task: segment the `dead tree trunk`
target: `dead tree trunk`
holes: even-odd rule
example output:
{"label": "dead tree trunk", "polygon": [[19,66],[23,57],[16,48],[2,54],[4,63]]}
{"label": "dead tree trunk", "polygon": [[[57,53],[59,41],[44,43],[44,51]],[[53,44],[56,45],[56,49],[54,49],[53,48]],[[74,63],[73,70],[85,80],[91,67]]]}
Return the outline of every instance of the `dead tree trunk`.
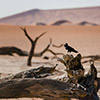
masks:
{"label": "dead tree trunk", "polygon": [[31,43],[31,48],[28,59],[27,65],[30,66],[31,66],[31,61],[34,54],[35,47],[37,42],[39,38],[45,34],[47,32],[42,33],[40,36],[36,37],[34,41],[32,39],[28,34],[26,30],[26,28],[21,28],[24,32],[27,38],[28,38]]}
{"label": "dead tree trunk", "polygon": [[[82,94],[86,95],[86,92],[84,91],[80,91],[79,89],[79,92],[77,87],[77,91],[74,93],[76,94],[72,93],[71,94],[72,90],[69,88],[73,87],[71,85],[64,82],[60,82],[56,80],[46,79],[19,79],[15,80],[17,79],[13,79],[11,80],[0,80],[0,98],[15,98],[30,97],[38,97],[43,98],[49,100],[63,100],[61,99],[66,100],[69,98],[74,97],[72,98],[76,97],[73,95],[77,94]],[[74,92],[74,89],[73,91]],[[78,95],[77,96],[78,98]]]}
{"label": "dead tree trunk", "polygon": [[13,56],[14,53],[18,54],[20,56],[28,56],[28,52],[26,51],[24,51],[14,46],[10,47],[1,47],[0,50],[0,55],[8,55]]}
{"label": "dead tree trunk", "polygon": [[25,79],[14,79],[8,80],[10,79],[4,79],[0,80],[0,98],[14,98],[31,97],[36,97],[43,98],[49,100],[69,100],[69,98],[80,98],[80,100],[86,100],[85,97],[85,95],[87,99],[88,97],[88,100],[95,100],[97,99],[91,99],[91,96],[87,96],[87,95],[88,93],[86,91],[82,90],[81,89],[77,87],[73,87],[72,84],[69,84],[65,82],[61,82],[56,80],[48,79],[37,79],[27,78]]}
{"label": "dead tree trunk", "polygon": [[[90,69],[86,76],[84,76],[81,72],[85,71],[84,70],[80,64],[81,56],[79,53],[75,58],[70,55],[65,55],[62,60],[59,60],[66,66],[66,70],[68,74],[69,78],[70,79],[65,80],[65,78],[58,79],[61,77],[57,76],[56,75],[56,79],[50,79],[50,76],[48,80],[47,78],[48,78],[47,76],[51,74],[49,73],[53,74],[57,65],[51,68],[49,67],[43,67],[43,66],[38,68],[29,70],[22,72],[10,77],[2,79],[0,79],[0,98],[13,98],[30,97],[36,97],[43,98],[46,100],[71,100],[68,98],[76,98],[80,100],[99,100],[99,98],[97,94],[100,84],[100,78],[97,77],[97,71],[94,65],[92,64],[91,63]],[[46,77],[46,79],[42,79],[45,77]]]}

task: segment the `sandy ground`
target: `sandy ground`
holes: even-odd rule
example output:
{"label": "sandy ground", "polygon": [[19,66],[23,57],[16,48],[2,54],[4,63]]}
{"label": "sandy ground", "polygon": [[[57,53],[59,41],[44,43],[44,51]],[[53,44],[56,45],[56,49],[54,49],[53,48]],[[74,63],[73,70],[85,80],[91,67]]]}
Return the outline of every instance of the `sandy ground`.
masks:
{"label": "sandy ground", "polygon": [[[36,49],[35,52],[39,52],[43,50],[48,44],[49,43],[49,39],[52,38],[53,43],[58,45],[61,44],[68,43],[79,51],[82,55],[83,56],[100,54],[100,26],[28,26],[26,27],[29,34],[33,39],[37,36],[46,31],[48,33],[41,37],[37,43]],[[0,73],[5,73],[4,76],[3,76],[4,78],[5,74],[15,74],[24,70],[25,70],[37,67],[42,65],[47,66],[52,66],[49,64],[44,62],[50,62],[50,63],[55,65],[57,63],[59,64],[57,68],[58,70],[63,71],[65,67],[61,64],[55,59],[43,60],[42,58],[38,58],[34,57],[32,60],[32,67],[27,67],[27,57],[19,57],[19,56],[15,54],[15,56],[0,56]],[[0,26],[0,47],[5,46],[15,46],[23,50],[25,50],[29,51],[30,49],[30,45],[31,45],[29,41],[25,36],[23,32],[20,28],[19,26],[1,25]],[[66,53],[66,49],[65,51],[64,47],[58,49],[53,47],[50,47],[53,51],[58,52],[63,52],[65,55]],[[20,98],[17,100],[39,100],[41,99],[33,98]],[[95,64],[95,65],[99,72],[100,72],[100,61],[96,61]],[[89,63],[85,64],[84,65],[84,66],[87,72],[89,68]],[[53,57],[53,55],[49,53],[45,53],[43,56],[47,55],[45,56]],[[98,76],[100,76],[100,73],[98,73]],[[8,99],[11,100],[13,99]],[[73,55],[75,55],[74,53]],[[2,98],[1,100],[3,100]],[[5,100],[7,100],[6,98]],[[13,100],[15,100],[14,98]],[[100,96],[100,93],[99,94]]]}

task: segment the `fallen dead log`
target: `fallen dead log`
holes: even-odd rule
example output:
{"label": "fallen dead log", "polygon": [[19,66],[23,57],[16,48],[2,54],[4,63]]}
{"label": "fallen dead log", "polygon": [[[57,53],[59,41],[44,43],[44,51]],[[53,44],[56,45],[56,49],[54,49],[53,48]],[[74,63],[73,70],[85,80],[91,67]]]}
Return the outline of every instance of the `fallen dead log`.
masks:
{"label": "fallen dead log", "polygon": [[98,60],[100,59],[100,55],[91,55],[89,56],[83,56],[82,59],[90,58],[88,59],[90,60],[86,60],[81,63],[86,63]]}
{"label": "fallen dead log", "polygon": [[[80,73],[85,70],[81,67],[83,67],[81,64],[81,55],[79,54],[75,57],[74,57],[70,55],[65,55],[62,60],[60,60],[66,67],[66,71],[68,74],[69,79],[67,80],[63,80],[63,77],[60,81],[58,76],[55,80],[53,79],[48,79],[43,76],[44,74],[47,75],[49,74],[47,73],[53,73],[55,70],[56,66],[55,66],[51,68],[47,67],[43,67],[43,66],[38,68],[25,71],[17,74],[11,77],[1,79],[0,82],[0,98],[14,98],[31,97],[37,97],[42,98],[45,100],[70,100],[70,98],[76,98],[80,100],[99,100],[99,98],[97,94],[97,92],[100,87],[100,78],[97,78],[97,71],[94,65],[95,64],[91,64],[90,69],[86,76]],[[81,75],[81,77],[78,76]],[[80,70],[81,68],[81,71]]]}
{"label": "fallen dead log", "polygon": [[[6,55],[15,56],[13,55],[14,53],[19,55],[20,56],[29,56],[29,53],[26,51],[24,51],[17,47],[13,46],[12,47],[6,46],[8,47],[1,47],[0,50],[0,55]],[[53,51],[49,49],[50,45],[49,43],[46,48],[42,51],[38,53],[34,53],[33,57],[34,56],[35,57],[39,57],[44,56],[42,55],[46,52],[49,52],[53,54],[54,56],[59,55],[65,55],[62,53],[56,53]]]}
{"label": "fallen dead log", "polygon": [[20,56],[28,56],[28,52],[22,50],[18,48],[13,46],[14,47],[1,47],[0,50],[0,55],[8,55],[13,56],[14,53],[18,54]]}
{"label": "fallen dead log", "polygon": [[87,96],[88,93],[85,91],[77,87],[73,87],[73,85],[71,84],[69,84],[65,82],[61,82],[56,80],[48,79],[39,79],[25,78],[27,79],[23,78],[25,79],[16,79],[6,80],[4,79],[0,80],[0,98],[14,98],[31,97],[36,97],[43,98],[47,100],[71,100],[68,98],[79,98],[81,100],[87,100],[87,99],[84,98],[88,98],[88,100],[91,100],[97,100],[90,97],[92,96]]}
{"label": "fallen dead log", "polygon": [[86,92],[77,88],[77,91],[74,90],[74,87],[72,91],[72,87],[71,85],[64,82],[60,82],[56,80],[48,79],[13,79],[11,80],[0,80],[0,98],[13,98],[28,97],[38,97],[50,100],[55,100],[59,99],[60,100],[60,99],[67,100],[67,99],[73,97],[74,99],[76,94],[77,97],[76,98],[82,94],[82,96],[87,94]]}
{"label": "fallen dead log", "polygon": [[21,72],[14,75],[10,77],[9,78],[9,79],[13,79],[26,78],[43,78],[49,76],[53,75],[52,74],[55,70],[58,64],[57,64],[53,67],[47,67],[41,66],[37,68],[35,68]]}
{"label": "fallen dead log", "polygon": [[[7,78],[0,79],[0,98],[14,98],[31,97],[35,97],[44,98],[46,100],[71,100],[68,98],[76,98],[80,100],[99,100],[94,98],[94,95],[90,95],[90,94],[87,90],[91,87],[87,87],[87,89],[83,89],[85,88],[80,85],[75,83],[71,83],[57,80],[58,79],[52,80],[54,79],[43,79],[49,75],[49,74],[54,72],[57,65],[53,67],[43,67],[43,66],[36,68],[21,72],[17,74]],[[100,78],[97,78],[98,82],[100,83]],[[90,83],[92,84],[91,81]]]}

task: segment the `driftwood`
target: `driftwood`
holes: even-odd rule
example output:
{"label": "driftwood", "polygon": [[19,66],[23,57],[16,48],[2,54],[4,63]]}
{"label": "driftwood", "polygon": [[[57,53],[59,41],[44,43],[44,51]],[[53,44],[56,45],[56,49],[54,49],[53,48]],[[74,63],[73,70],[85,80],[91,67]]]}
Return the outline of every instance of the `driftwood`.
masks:
{"label": "driftwood", "polygon": [[21,72],[9,78],[15,79],[18,78],[16,79],[21,78],[43,78],[54,74],[51,74],[54,72],[57,65],[57,64],[53,67],[46,67],[42,66],[37,68],[32,69]]}
{"label": "driftwood", "polygon": [[76,90],[78,91],[73,90],[76,88],[73,88],[72,90],[72,85],[68,84],[64,82],[60,82],[56,80],[46,79],[19,79],[15,80],[17,79],[14,79],[10,80],[0,80],[0,98],[13,98],[28,97],[38,97],[43,98],[49,100],[70,100],[67,98],[71,98],[71,97],[75,98],[76,95],[76,99],[79,95],[80,97],[80,94],[83,94],[83,96],[87,94],[86,92],[77,88]]}
{"label": "driftwood", "polygon": [[[0,80],[0,98],[13,98],[30,97],[36,97],[43,98],[46,100],[70,100],[70,98],[76,98],[80,100],[99,100],[98,95],[97,97],[97,92],[100,87],[100,78],[97,78],[97,71],[94,65],[92,64],[91,63],[90,69],[87,75],[83,76],[84,70],[84,69],[80,62],[81,60],[81,55],[79,54],[75,57],[74,57],[70,55],[65,55],[62,60],[60,60],[66,67],[66,72],[68,73],[68,77],[67,80],[63,79],[59,80],[59,77],[54,80],[55,79],[50,79],[44,78],[52,74],[53,76],[53,72],[54,72],[57,65],[51,68],[49,67],[44,67],[42,66],[35,69],[28,70],[17,74],[13,76],[6,78]],[[82,71],[83,73],[81,73]],[[80,74],[80,78],[79,76]]]}
{"label": "driftwood", "polygon": [[[83,87],[85,91],[86,90],[91,98],[95,98],[92,100],[99,100],[99,98],[97,94],[99,87],[100,89],[100,85],[99,81],[100,82],[99,78],[97,78],[97,70],[93,63],[90,65],[90,69],[87,75],[84,75],[84,71],[85,71],[81,63],[81,58],[82,58],[80,54],[79,54],[75,57],[74,57],[71,55],[67,55],[63,56],[63,59],[60,59],[58,60],[66,66],[66,71],[68,74],[69,79],[68,82],[71,83],[79,84],[82,89]],[[84,100],[85,98],[90,99],[88,96],[88,95],[85,97],[81,99]]]}
{"label": "driftwood", "polygon": [[73,88],[73,84],[70,84],[65,82],[61,82],[57,80],[47,79],[43,79],[39,78],[41,79],[26,78],[22,78],[16,79],[18,78],[10,79],[5,79],[7,78],[0,80],[0,98],[14,98],[31,97],[35,97],[44,98],[46,100],[71,100],[68,98],[76,98],[80,100],[96,100],[98,99],[93,99],[93,97],[91,94],[89,97],[88,92],[87,92],[79,87],[75,87],[75,85]]}
{"label": "driftwood", "polygon": [[[46,77],[54,72],[57,65],[53,67],[43,67],[43,66],[33,69],[21,72],[13,76],[11,76],[7,78],[1,79],[0,82],[0,98],[14,98],[31,97],[35,97],[44,98],[46,100],[58,100],[56,99],[63,100],[71,100],[68,98],[75,98],[82,97],[87,95],[87,92],[83,90],[78,87],[73,87],[73,84],[69,84],[65,82],[61,82],[57,80],[47,79],[40,79],[45,77]],[[37,79],[38,77],[39,79]]]}
{"label": "driftwood", "polygon": [[8,55],[13,56],[14,53],[18,54],[20,56],[28,56],[28,52],[22,50],[16,47],[1,47],[0,50],[0,55]]}

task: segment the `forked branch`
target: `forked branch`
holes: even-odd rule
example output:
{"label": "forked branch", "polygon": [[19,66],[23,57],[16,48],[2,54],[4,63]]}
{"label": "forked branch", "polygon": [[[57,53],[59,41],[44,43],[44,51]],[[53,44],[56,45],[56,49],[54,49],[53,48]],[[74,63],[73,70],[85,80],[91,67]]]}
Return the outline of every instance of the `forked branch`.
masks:
{"label": "forked branch", "polygon": [[32,39],[28,34],[26,30],[26,28],[22,28],[21,26],[21,28],[24,32],[26,37],[30,40],[31,44],[32,44],[31,47],[29,54],[27,65],[30,66],[31,66],[31,61],[34,54],[35,47],[38,39],[43,36],[46,32],[42,33],[42,34],[35,38],[35,40],[32,40]]}

